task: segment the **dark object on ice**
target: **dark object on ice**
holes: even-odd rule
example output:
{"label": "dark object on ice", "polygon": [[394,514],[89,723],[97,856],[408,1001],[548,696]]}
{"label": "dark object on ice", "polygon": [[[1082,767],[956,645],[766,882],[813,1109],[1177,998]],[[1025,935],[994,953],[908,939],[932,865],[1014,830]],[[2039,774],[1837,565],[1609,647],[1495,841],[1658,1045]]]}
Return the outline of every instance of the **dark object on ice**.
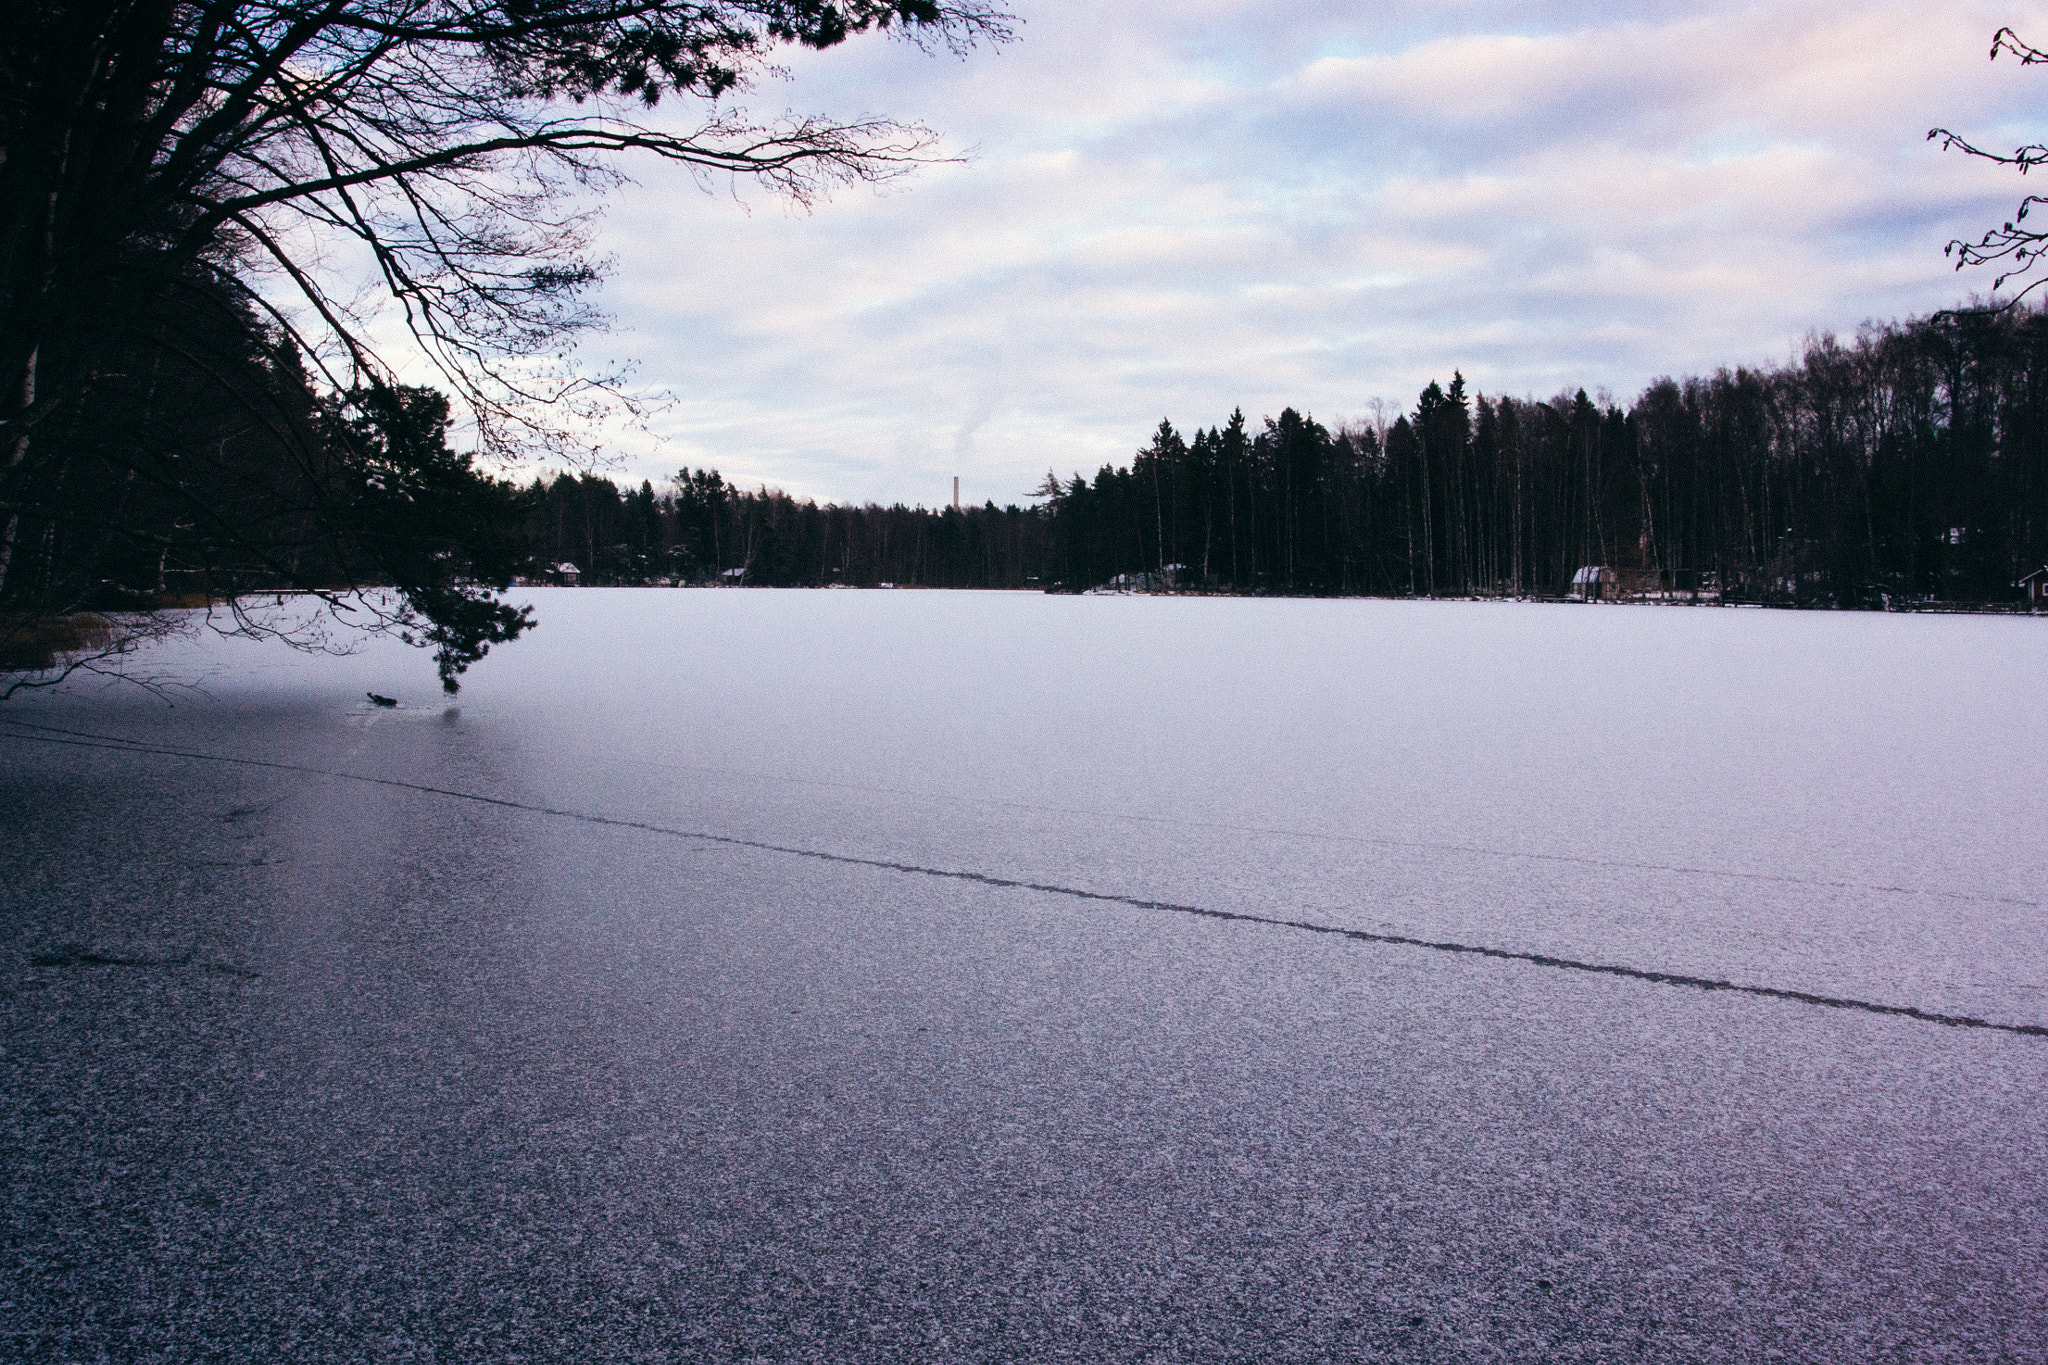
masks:
{"label": "dark object on ice", "polygon": [[383,707],[397,707],[396,699],[380,695],[373,692],[367,692],[367,696],[375,705]]}

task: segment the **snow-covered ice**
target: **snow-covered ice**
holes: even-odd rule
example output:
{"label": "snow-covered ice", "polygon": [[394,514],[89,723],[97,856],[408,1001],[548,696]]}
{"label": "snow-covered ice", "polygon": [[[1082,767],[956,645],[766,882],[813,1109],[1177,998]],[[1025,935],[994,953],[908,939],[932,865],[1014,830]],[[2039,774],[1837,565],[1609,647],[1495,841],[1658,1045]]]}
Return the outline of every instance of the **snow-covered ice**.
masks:
{"label": "snow-covered ice", "polygon": [[[2048,621],[2024,618],[1490,604],[1122,597],[1083,599],[1009,593],[536,590],[540,630],[477,666],[458,699],[460,751],[487,765],[493,794],[779,843],[1428,937],[1444,938],[2048,1023],[2048,722]],[[217,640],[163,663],[206,689],[167,713],[155,701],[92,684],[14,709],[22,718],[103,717],[122,735],[174,737],[272,757],[314,744],[426,782],[443,776],[450,740],[414,743],[414,728],[447,712],[423,655],[384,643],[342,661]],[[405,712],[383,715],[362,704],[370,688],[403,694]]]}
{"label": "snow-covered ice", "polygon": [[[30,1117],[25,1145],[82,1191],[116,1148],[136,1091],[198,1070],[236,1093],[243,1127],[167,1140],[184,1164],[146,1176],[159,1193],[259,1148],[290,1169],[219,1195],[242,1214],[344,1210],[294,1255],[440,1266],[445,1291],[368,1290],[386,1337],[473,1321],[521,1276],[479,1268],[525,1245],[529,1288],[614,1296],[605,1350],[695,1347],[712,1358],[1022,1358],[1619,1357],[2026,1358],[2048,1331],[2048,1291],[2026,1270],[2048,1247],[2048,1039],[1384,945],[795,856],[725,840],[1984,1018],[2048,1025],[2047,619],[1623,607],[970,593],[535,590],[540,626],[441,698],[425,656],[382,642],[342,660],[203,638],[152,657],[174,701],[87,681],[0,710],[0,794],[11,830],[5,932],[14,949],[7,1100]],[[145,1079],[106,1066],[97,1010],[161,1033],[141,981],[233,1043],[228,1063],[162,1043]],[[73,1049],[102,1063],[101,1119],[52,1119],[64,1086],[22,1050]],[[292,769],[40,743],[22,723]],[[517,803],[497,807],[319,775],[346,772]],[[23,1247],[57,1237],[63,1201],[15,1220]],[[248,1275],[230,1264],[173,1283],[232,1298]],[[50,1272],[6,1271],[33,1327]],[[114,1279],[169,1273],[131,1247]],[[245,1305],[229,1314],[259,1346],[271,1319]],[[535,806],[711,838],[537,815]],[[314,1355],[363,1338],[330,1326]]]}

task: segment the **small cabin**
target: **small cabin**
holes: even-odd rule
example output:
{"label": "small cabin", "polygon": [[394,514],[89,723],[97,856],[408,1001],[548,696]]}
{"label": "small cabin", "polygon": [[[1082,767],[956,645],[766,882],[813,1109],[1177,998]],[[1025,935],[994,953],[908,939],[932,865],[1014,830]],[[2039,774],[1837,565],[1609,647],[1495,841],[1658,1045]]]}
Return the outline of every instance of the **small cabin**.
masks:
{"label": "small cabin", "polygon": [[1595,601],[1610,599],[1616,595],[1617,576],[1615,570],[1608,566],[1583,566],[1573,576],[1570,596],[1576,600]]}
{"label": "small cabin", "polygon": [[564,562],[554,566],[549,573],[554,582],[563,586],[576,586],[580,584],[581,571],[574,563]]}
{"label": "small cabin", "polygon": [[2026,592],[2026,600],[2032,610],[2048,610],[2048,566],[2044,566],[2019,579],[2019,586]]}
{"label": "small cabin", "polygon": [[1111,595],[1155,592],[1167,588],[1170,584],[1158,574],[1147,572],[1124,572],[1087,591],[1087,595]]}

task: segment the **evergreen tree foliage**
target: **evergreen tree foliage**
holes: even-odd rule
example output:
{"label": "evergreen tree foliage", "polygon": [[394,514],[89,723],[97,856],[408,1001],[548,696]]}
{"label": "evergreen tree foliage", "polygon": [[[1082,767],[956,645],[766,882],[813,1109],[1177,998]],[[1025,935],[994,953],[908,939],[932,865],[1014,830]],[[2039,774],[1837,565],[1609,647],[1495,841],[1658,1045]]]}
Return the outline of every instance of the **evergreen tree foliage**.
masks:
{"label": "evergreen tree foliage", "polygon": [[1044,486],[1056,574],[1074,588],[1175,565],[1202,566],[1183,580],[1226,591],[1411,595],[1562,595],[1581,566],[1602,565],[1675,577],[1714,573],[1734,599],[1853,606],[1924,599],[1987,602],[2011,598],[2017,578],[2048,562],[2048,314],[2026,309],[1944,314],[1811,341],[1796,365],[1655,382],[1627,410],[1574,389],[1547,400],[1470,394],[1461,374],[1427,386],[1391,424],[1350,424],[1333,431],[1289,408],[1251,435],[1241,413],[1182,444],[1167,420],[1130,466]]}

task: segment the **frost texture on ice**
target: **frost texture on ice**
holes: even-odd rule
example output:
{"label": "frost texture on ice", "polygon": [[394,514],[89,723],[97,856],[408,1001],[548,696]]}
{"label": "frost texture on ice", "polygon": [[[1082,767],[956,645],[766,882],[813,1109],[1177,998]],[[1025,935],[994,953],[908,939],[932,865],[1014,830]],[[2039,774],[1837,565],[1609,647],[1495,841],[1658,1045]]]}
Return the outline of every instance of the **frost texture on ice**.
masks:
{"label": "frost texture on ice", "polygon": [[[2048,727],[2039,722],[2048,622],[2020,618],[1363,601],[1047,597],[1033,594],[586,590],[534,590],[541,628],[474,670],[459,700],[459,726],[498,794],[762,840],[1193,904],[2047,1023]],[[400,738],[427,717],[446,722],[421,658],[384,644],[342,661],[216,641],[163,666],[213,676],[176,712],[78,687],[17,714],[122,713],[126,731],[249,750],[332,744],[392,775],[441,780],[441,749]],[[362,716],[361,691],[408,685],[405,714]]]}
{"label": "frost texture on ice", "polygon": [[[0,738],[0,1096],[13,1126],[0,1180],[13,1231],[0,1326],[83,1356],[361,1358],[364,1345],[462,1341],[482,1357],[849,1360],[1802,1359],[2038,1358],[2048,1331],[2047,1041],[1349,940],[785,855],[537,814],[535,806],[855,857],[2027,1022],[2044,1022],[2044,620],[1441,603],[584,589],[535,592],[541,627],[472,670],[451,707],[423,655],[382,643],[340,660],[221,640],[173,646],[154,662],[201,685],[176,703],[86,683],[8,707],[6,718],[295,767],[243,767]],[[303,767],[472,793],[513,807],[319,776]]]}

